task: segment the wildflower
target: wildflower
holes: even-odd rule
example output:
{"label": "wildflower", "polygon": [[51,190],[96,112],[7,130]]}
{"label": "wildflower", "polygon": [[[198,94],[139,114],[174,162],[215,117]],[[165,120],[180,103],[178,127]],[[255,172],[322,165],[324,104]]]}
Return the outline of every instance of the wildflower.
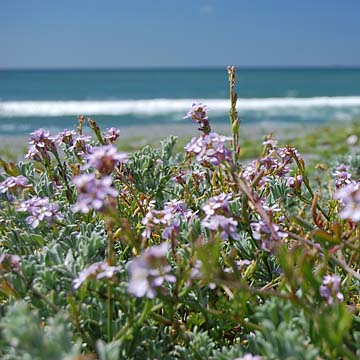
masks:
{"label": "wildflower", "polygon": [[69,150],[74,151],[74,152],[77,156],[81,156],[88,153],[90,149],[90,147],[88,143],[89,142],[91,141],[91,136],[82,135],[78,135],[74,140],[72,145],[69,148]]}
{"label": "wildflower", "polygon": [[323,279],[323,283],[320,287],[320,293],[321,297],[325,300],[327,304],[331,305],[332,304],[337,300],[337,301],[342,302],[344,298],[343,294],[339,291],[340,289],[340,284],[341,280],[339,276],[335,275],[325,275]]}
{"label": "wildflower", "polygon": [[107,146],[94,147],[90,149],[88,154],[85,157],[88,163],[82,168],[87,169],[92,167],[97,169],[100,173],[105,174],[110,174],[114,168],[117,164],[125,162],[127,159],[127,153],[118,153],[116,147],[112,145],[105,145]]}
{"label": "wildflower", "polygon": [[[239,271],[241,271],[244,267],[248,267],[251,263],[251,261],[246,259],[242,260],[236,260],[234,263],[234,267]],[[224,269],[225,274],[226,273],[232,273],[234,272],[234,268],[232,267],[228,267]]]}
{"label": "wildflower", "polygon": [[194,103],[191,108],[185,116],[184,118],[191,118],[200,125],[199,130],[203,132],[203,133],[207,135],[211,132],[211,128],[208,120],[207,111],[207,106],[200,103],[196,104],[197,103]]}
{"label": "wildflower", "polygon": [[286,146],[286,147],[278,149],[278,153],[284,164],[288,164],[291,163],[294,158],[299,158],[300,156],[300,155],[296,148],[290,146]]}
{"label": "wildflower", "polygon": [[169,209],[163,210],[150,210],[145,216],[142,221],[142,223],[145,227],[145,229],[141,235],[145,238],[149,238],[151,235],[152,230],[157,226],[160,225],[169,225],[172,218],[172,212],[170,208]]}
{"label": "wildflower", "polygon": [[201,223],[203,227],[210,229],[212,231],[220,231],[220,235],[223,240],[227,240],[230,237],[235,240],[239,240],[240,238],[237,232],[237,228],[238,222],[231,217],[226,217],[222,215],[213,215],[213,216],[205,218]]}
{"label": "wildflower", "polygon": [[208,202],[202,208],[205,213],[207,217],[214,215],[216,213],[228,213],[229,211],[229,201],[232,200],[232,194],[228,194],[222,193],[223,194],[209,198]]}
{"label": "wildflower", "polygon": [[17,209],[18,212],[27,212],[32,214],[26,218],[26,223],[33,228],[35,228],[39,225],[41,221],[45,220],[51,223],[55,219],[60,220],[64,217],[59,211],[59,204],[50,204],[48,197],[41,198],[37,196],[33,197],[20,203]]}
{"label": "wildflower", "polygon": [[264,221],[260,220],[261,221],[249,223],[251,227],[252,231],[252,234],[254,239],[261,242],[262,248],[267,251],[270,251],[277,240],[283,238],[285,238],[289,235],[286,233],[281,231],[278,225],[272,223],[272,227],[278,239],[274,238],[268,226]]}
{"label": "wildflower", "polygon": [[8,270],[13,269],[16,271],[20,270],[19,269],[19,264],[20,258],[18,255],[6,254],[1,254],[0,257],[0,270],[3,269]]}
{"label": "wildflower", "polygon": [[303,177],[301,175],[297,175],[294,177],[289,177],[287,180],[287,185],[292,189],[300,189],[301,185],[303,181]]}
{"label": "wildflower", "polygon": [[334,198],[340,200],[344,206],[344,207],[340,213],[340,218],[348,218],[354,221],[360,221],[360,183],[351,183],[342,187],[335,193]]}
{"label": "wildflower", "polygon": [[148,298],[154,298],[165,281],[170,282],[175,282],[176,280],[174,275],[170,274],[171,268],[166,259],[166,256],[168,252],[168,246],[165,242],[159,245],[149,248],[131,262],[129,268],[130,278],[128,286],[128,290],[130,294],[136,297],[141,297],[145,296]]}
{"label": "wildflower", "polygon": [[35,145],[31,145],[28,150],[27,155],[26,153],[25,158],[36,161],[41,161],[41,152],[37,149]]}
{"label": "wildflower", "polygon": [[269,146],[271,148],[276,148],[278,143],[279,142],[275,139],[271,137],[264,140],[262,144],[265,146]]}
{"label": "wildflower", "polygon": [[196,214],[191,210],[187,208],[185,203],[181,200],[177,200],[173,199],[165,203],[163,210],[156,210],[152,209],[146,214],[142,221],[142,224],[145,225],[145,229],[141,235],[145,238],[149,238],[153,229],[159,226],[163,226],[165,227],[162,234],[164,239],[170,239],[170,234],[178,234],[179,230],[180,222],[180,218],[188,221],[193,218]]}
{"label": "wildflower", "polygon": [[357,144],[358,140],[358,136],[355,134],[350,135],[346,140],[346,143],[351,146],[353,146]]}
{"label": "wildflower", "polygon": [[253,355],[249,353],[247,354],[246,354],[240,358],[233,359],[236,360],[262,360],[263,358],[261,356],[257,355]]}
{"label": "wildflower", "polygon": [[352,177],[352,175],[348,172],[349,168],[350,167],[343,164],[340,164],[335,170],[333,174],[333,175],[335,178],[335,185],[337,189],[341,188],[342,186],[347,185],[353,182]]}
{"label": "wildflower", "polygon": [[212,132],[207,135],[194,138],[185,146],[185,150],[191,155],[196,155],[196,160],[205,166],[209,164],[217,166],[225,162],[232,162],[232,151],[225,147],[226,142],[231,140],[231,137],[221,136],[214,132]]}
{"label": "wildflower", "polygon": [[164,204],[164,211],[169,212],[174,215],[178,215],[187,220],[191,218],[195,215],[192,210],[188,209],[184,201],[180,200],[176,200],[174,199],[169,201]]}
{"label": "wildflower", "polygon": [[109,128],[108,128],[106,133],[103,134],[103,138],[109,143],[111,144],[115,142],[120,135],[120,130],[117,129],[113,127]]}
{"label": "wildflower", "polygon": [[112,187],[112,179],[110,176],[106,176],[100,179],[96,178],[95,174],[84,174],[74,178],[73,182],[76,186],[78,190],[78,199],[76,204],[71,208],[75,212],[89,213],[90,209],[94,209],[99,211],[103,211],[106,206],[106,201],[107,197],[114,197],[118,196],[118,191]]}
{"label": "wildflower", "polygon": [[77,133],[73,130],[67,130],[67,129],[59,133],[56,137],[56,139],[60,145],[62,143],[67,145],[68,146],[73,146],[74,142],[74,137],[76,134]]}
{"label": "wildflower", "polygon": [[56,138],[52,136],[49,135],[51,134],[47,131],[43,131],[45,130],[41,128],[31,133],[29,144],[34,145],[38,150],[43,149],[46,151],[51,151],[53,152],[56,148],[55,142]]}
{"label": "wildflower", "polygon": [[4,193],[10,190],[13,190],[18,187],[23,188],[27,187],[28,185],[28,179],[25,177],[21,175],[14,177],[10,177],[6,178],[3,182],[0,183],[0,193]]}
{"label": "wildflower", "polygon": [[179,235],[180,225],[180,220],[175,218],[172,222],[173,223],[165,228],[164,229],[162,233],[162,238],[166,240],[171,240],[178,236]]}
{"label": "wildflower", "polygon": [[186,183],[187,176],[187,172],[184,172],[184,171],[180,169],[176,175],[172,177],[172,180],[182,185]]}
{"label": "wildflower", "polygon": [[95,279],[99,280],[104,279],[112,279],[119,270],[119,267],[111,266],[106,262],[98,262],[89,266],[80,272],[77,278],[73,280],[73,285],[74,289],[78,289],[83,283],[89,279]]}

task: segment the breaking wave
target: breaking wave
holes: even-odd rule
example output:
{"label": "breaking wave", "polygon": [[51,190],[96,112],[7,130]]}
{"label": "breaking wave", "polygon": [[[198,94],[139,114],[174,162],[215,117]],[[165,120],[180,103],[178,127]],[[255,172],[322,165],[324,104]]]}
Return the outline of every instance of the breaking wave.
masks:
{"label": "breaking wave", "polygon": [[[0,117],[54,117],[76,115],[80,114],[89,115],[107,115],[116,116],[132,115],[151,116],[180,115],[181,118],[194,102],[200,102],[207,105],[211,116],[222,115],[228,112],[230,105],[229,100],[225,99],[199,99],[195,100],[191,99],[145,99],[143,100],[122,100],[112,101],[108,100],[98,101],[0,101]],[[237,108],[239,112],[258,112],[276,114],[300,114],[308,111],[325,110],[354,110],[357,114],[360,109],[360,96],[344,96],[340,97],[323,97],[301,98],[290,97],[284,98],[244,98],[238,99]]]}

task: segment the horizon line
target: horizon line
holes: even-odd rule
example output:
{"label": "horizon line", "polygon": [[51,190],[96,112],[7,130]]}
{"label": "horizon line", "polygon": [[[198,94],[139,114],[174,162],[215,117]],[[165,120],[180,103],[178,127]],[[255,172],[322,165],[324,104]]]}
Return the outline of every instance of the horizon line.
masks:
{"label": "horizon line", "polygon": [[[225,70],[228,66],[201,66],[195,65],[197,66],[118,66],[110,67],[102,66],[80,67],[76,66],[72,67],[6,67],[0,67],[0,71],[138,71],[159,70],[157,71],[166,70],[180,71],[183,70],[194,70],[198,71],[205,70]],[[307,70],[327,70],[325,69],[353,70],[360,69],[360,65],[268,65],[233,65],[240,70]]]}

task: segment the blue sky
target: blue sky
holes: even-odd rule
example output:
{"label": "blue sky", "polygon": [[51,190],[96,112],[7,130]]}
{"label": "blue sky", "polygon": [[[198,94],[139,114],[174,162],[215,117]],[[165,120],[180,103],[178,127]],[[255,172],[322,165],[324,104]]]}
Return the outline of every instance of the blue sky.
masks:
{"label": "blue sky", "polygon": [[0,68],[45,68],[120,67],[154,67],[223,66],[231,63],[240,66],[360,66],[360,0],[222,0],[93,0],[0,0]]}

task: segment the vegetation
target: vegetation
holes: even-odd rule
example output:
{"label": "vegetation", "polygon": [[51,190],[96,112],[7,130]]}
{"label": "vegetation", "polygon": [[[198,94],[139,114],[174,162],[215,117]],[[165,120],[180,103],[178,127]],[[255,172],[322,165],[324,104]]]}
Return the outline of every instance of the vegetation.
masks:
{"label": "vegetation", "polygon": [[[280,146],[271,135],[265,138],[255,159],[246,165],[243,159],[238,117],[236,113],[235,68],[229,67],[231,109],[230,114],[231,137],[223,136],[212,131],[205,104],[194,104],[187,115],[198,125],[200,134],[185,145],[185,154],[175,151],[176,137],[171,137],[161,142],[161,149],[148,146],[129,154],[120,151],[114,146],[120,133],[112,128],[103,133],[92,119],[87,120],[95,136],[83,135],[84,117],[79,117],[79,128],[53,136],[41,129],[32,133],[26,160],[16,163],[1,161],[4,171],[0,178],[0,354],[3,359],[244,359],[356,359],[360,357],[359,274],[360,154],[349,154],[308,171],[298,150],[291,145]],[[303,140],[312,146],[327,145],[328,137],[341,138],[329,131]],[[354,128],[344,139],[359,132]]]}

